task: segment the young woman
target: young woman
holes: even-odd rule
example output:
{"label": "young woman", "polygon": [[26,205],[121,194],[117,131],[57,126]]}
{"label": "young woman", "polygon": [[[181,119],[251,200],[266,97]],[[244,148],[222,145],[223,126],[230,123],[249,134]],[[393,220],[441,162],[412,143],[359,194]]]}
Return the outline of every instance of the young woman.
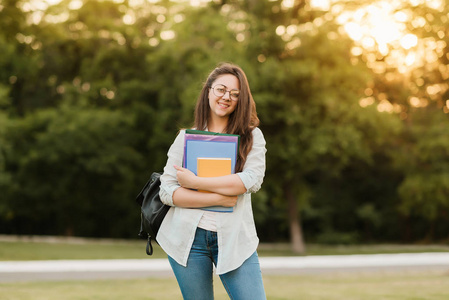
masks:
{"label": "young woman", "polygon": [[[257,252],[258,241],[251,204],[251,194],[260,190],[265,171],[265,141],[261,130],[257,127],[259,123],[255,107],[246,76],[240,67],[230,64],[221,64],[210,73],[198,99],[195,111],[195,129],[240,135],[240,143],[235,174],[220,177],[202,178],[182,167],[185,131],[181,130],[168,152],[168,160],[161,178],[161,200],[166,204],[172,206],[165,218],[157,235],[158,242],[166,253],[179,285],[184,299],[213,299],[213,265],[231,299],[249,299],[253,300],[266,299]],[[232,213],[206,211],[198,208],[217,205],[234,208]],[[194,189],[206,190],[211,193],[198,192]]]}

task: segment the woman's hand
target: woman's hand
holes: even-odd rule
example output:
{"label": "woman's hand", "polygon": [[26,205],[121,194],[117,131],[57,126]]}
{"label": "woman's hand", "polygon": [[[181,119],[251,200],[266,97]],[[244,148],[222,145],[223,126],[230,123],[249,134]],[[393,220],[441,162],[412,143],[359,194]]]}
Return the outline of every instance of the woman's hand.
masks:
{"label": "woman's hand", "polygon": [[215,195],[217,195],[221,198],[220,201],[219,205],[226,207],[233,207],[235,206],[237,202],[238,196],[228,196],[217,194]]}
{"label": "woman's hand", "polygon": [[178,166],[174,165],[174,167],[177,171],[176,178],[181,187],[188,189],[207,191],[218,194],[229,196],[233,196],[242,194],[246,192],[246,188],[238,175],[234,174],[216,177],[199,177],[189,170]]}
{"label": "woman's hand", "polygon": [[180,185],[185,188],[193,189],[197,189],[196,183],[196,179],[197,177],[194,173],[187,169],[175,165],[174,167],[177,171],[177,180]]}

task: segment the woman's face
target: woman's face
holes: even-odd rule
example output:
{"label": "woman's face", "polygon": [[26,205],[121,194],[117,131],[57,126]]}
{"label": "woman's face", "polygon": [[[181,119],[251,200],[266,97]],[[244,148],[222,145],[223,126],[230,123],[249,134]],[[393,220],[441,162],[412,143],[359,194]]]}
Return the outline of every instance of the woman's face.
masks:
{"label": "woman's face", "polygon": [[[209,89],[209,103],[211,111],[211,117],[225,118],[228,119],[230,114],[236,109],[238,102],[238,98],[235,102],[232,98],[231,94],[234,94],[235,99],[236,91],[240,91],[239,79],[235,76],[230,74],[226,74],[217,78],[212,84],[212,88]],[[220,96],[223,91],[224,95]],[[214,87],[216,88],[214,93]]]}

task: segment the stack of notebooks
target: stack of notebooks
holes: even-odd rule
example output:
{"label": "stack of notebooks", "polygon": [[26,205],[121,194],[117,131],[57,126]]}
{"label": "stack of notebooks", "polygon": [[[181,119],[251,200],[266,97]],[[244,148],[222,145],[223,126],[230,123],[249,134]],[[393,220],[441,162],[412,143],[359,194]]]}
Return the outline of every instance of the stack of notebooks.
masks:
{"label": "stack of notebooks", "polygon": [[[183,167],[188,169],[198,176],[203,177],[216,177],[235,174],[235,167],[238,154],[239,140],[239,135],[227,134],[222,134],[205,131],[193,130],[187,129],[185,136]],[[203,208],[205,210],[221,212],[233,212],[233,207],[212,206]]]}

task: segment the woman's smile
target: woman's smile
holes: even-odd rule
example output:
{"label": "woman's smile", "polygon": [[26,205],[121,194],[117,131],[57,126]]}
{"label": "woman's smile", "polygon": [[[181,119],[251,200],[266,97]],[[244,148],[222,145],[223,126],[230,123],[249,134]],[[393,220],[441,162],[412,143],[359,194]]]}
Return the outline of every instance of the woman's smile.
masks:
{"label": "woman's smile", "polygon": [[229,104],[222,102],[219,101],[218,104],[220,108],[225,109],[229,108],[230,106]]}

